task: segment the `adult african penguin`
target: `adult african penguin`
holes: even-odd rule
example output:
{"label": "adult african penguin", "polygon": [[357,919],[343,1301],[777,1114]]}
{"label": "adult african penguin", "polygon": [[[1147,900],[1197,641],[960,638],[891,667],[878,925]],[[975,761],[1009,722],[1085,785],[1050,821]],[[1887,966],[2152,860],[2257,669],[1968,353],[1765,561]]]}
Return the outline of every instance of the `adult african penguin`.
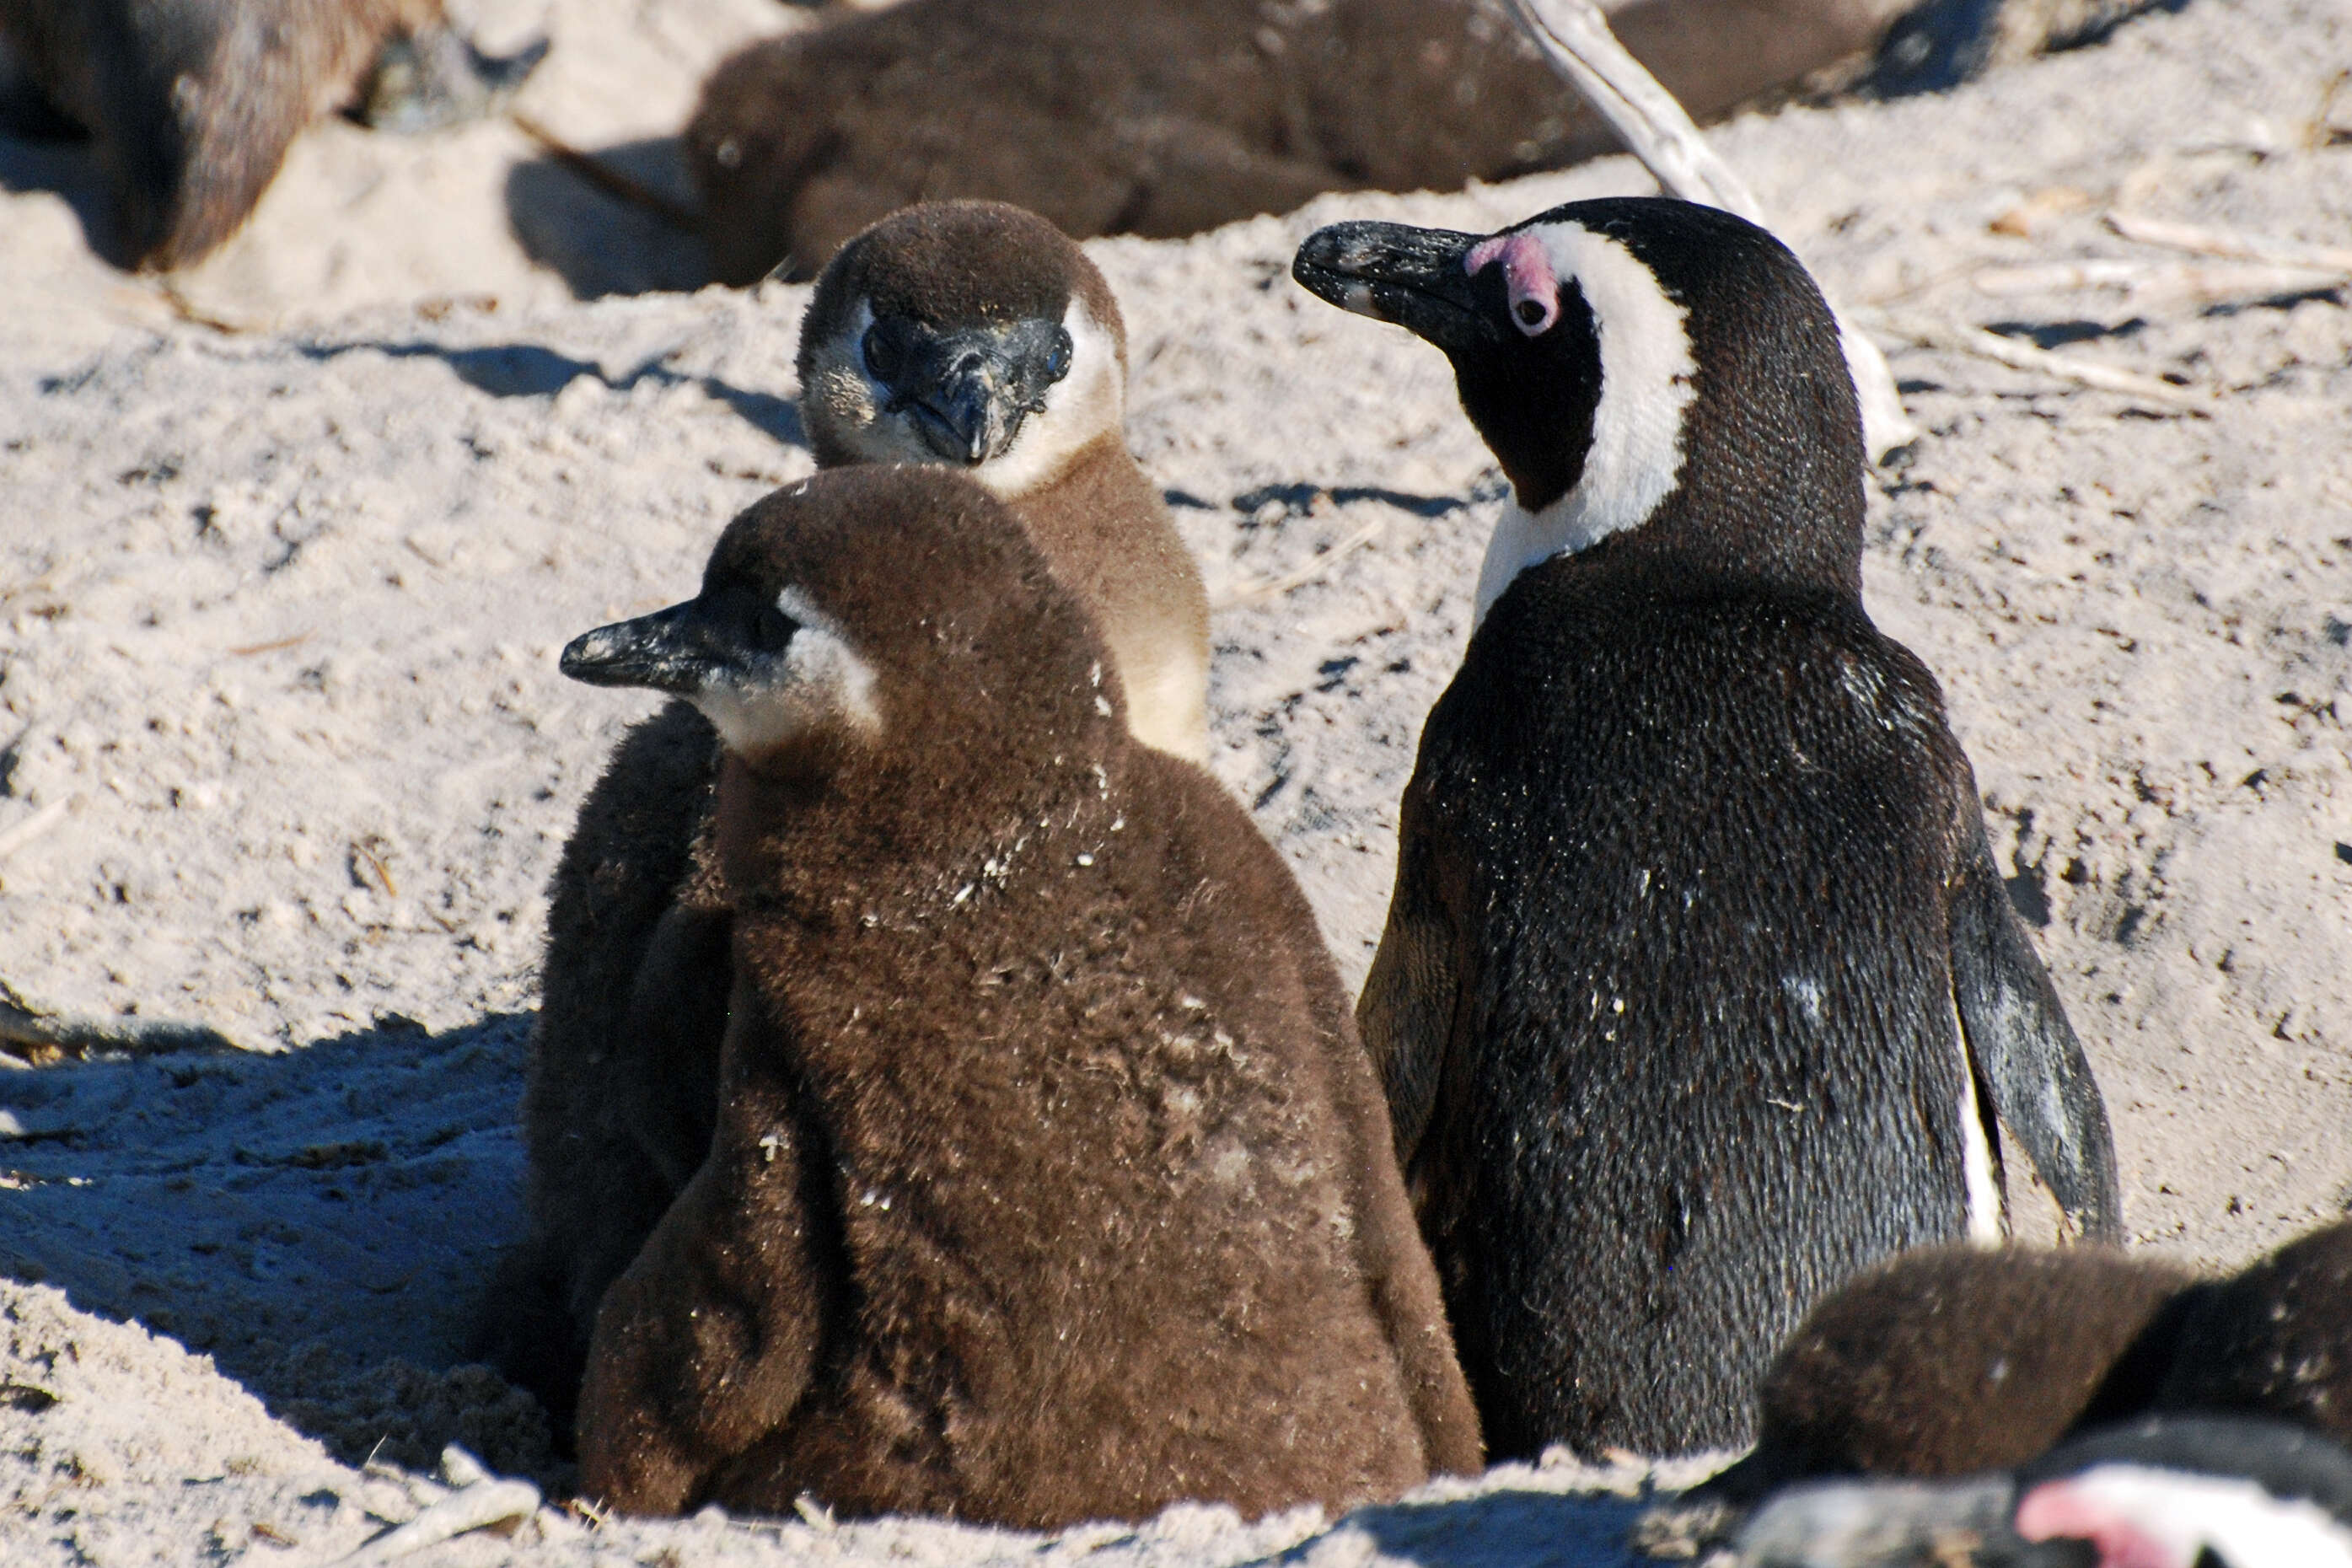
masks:
{"label": "adult african penguin", "polygon": [[1013,512],[961,475],[934,468],[861,467],[823,472],[749,509],[721,536],[693,601],[576,638],[562,663],[576,679],[665,690],[695,704],[724,739],[714,838],[732,903],[732,976],[712,1147],[598,1312],[577,1427],[583,1489],[631,1512],[674,1512],[701,1505],[788,1512],[803,1496],[848,1514],[917,1511],[1034,1529],[1150,1513],[1181,1498],[1228,1502],[1250,1516],[1310,1500],[1337,1510],[1479,1462],[1475,1420],[1391,1149],[1384,1103],[1306,902],[1279,857],[1207,773],[1132,739],[1105,641]]}
{"label": "adult african penguin", "polygon": [[1493,1452],[1525,1457],[1552,1442],[1660,1453],[1746,1443],[1756,1375],[1811,1301],[1872,1261],[1932,1240],[1998,1237],[2005,1215],[1993,1113],[2013,1131],[2076,1229],[2112,1236],[2120,1216],[2110,1133],[2091,1070],[2003,893],[1970,772],[1926,667],[1874,626],[1861,604],[1864,451],[1835,322],[1801,265],[1769,234],[1720,211],[1659,198],[1572,203],[1488,237],[1365,222],[1326,227],[1300,247],[1293,275],[1329,302],[1407,327],[1449,354],[1463,403],[1513,487],[1480,574],[1477,624],[1458,675],[1429,716],[1402,807],[1396,891],[1359,1009]]}
{"label": "adult african penguin", "polygon": [[[1129,728],[1142,742],[1193,760],[1207,756],[1207,604],[1200,575],[1160,496],[1124,444],[1125,331],[1115,297],[1082,250],[1041,218],[999,203],[954,202],[908,207],[858,236],[824,272],[803,323],[799,353],[803,419],[819,464],[925,463],[962,469],[1015,510],[1055,574],[1093,613],[1126,691]],[[682,700],[630,731],[583,804],[552,884],[541,1006],[525,1108],[532,1235],[495,1282],[476,1352],[537,1394],[565,1428],[596,1303],[698,1164],[709,1144],[730,974],[728,896],[707,834],[720,749],[709,722]]]}
{"label": "adult african penguin", "polygon": [[2352,1453],[2319,1436],[2284,1423],[2242,1417],[2175,1415],[2150,1417],[2087,1433],[2014,1468],[1945,1482],[1870,1480],[1818,1483],[1780,1493],[1739,1531],[1727,1561],[1744,1568],[2352,1568]]}

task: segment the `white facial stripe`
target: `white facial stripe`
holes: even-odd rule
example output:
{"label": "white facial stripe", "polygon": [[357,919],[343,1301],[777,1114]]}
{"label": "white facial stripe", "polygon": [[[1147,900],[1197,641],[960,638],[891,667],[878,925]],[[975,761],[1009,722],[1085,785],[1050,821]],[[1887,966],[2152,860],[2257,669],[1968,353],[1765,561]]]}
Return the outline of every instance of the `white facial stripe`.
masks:
{"label": "white facial stripe", "polygon": [[1568,221],[1531,228],[1559,279],[1577,282],[1593,316],[1599,339],[1601,379],[1591,447],[1578,484],[1538,513],[1528,513],[1513,497],[1498,521],[1480,575],[1475,610],[1479,621],[1518,573],[1557,554],[1577,552],[1646,521],[1674,487],[1682,466],[1684,418],[1696,395],[1696,363],[1691,351],[1685,311],[1622,242]]}
{"label": "white facial stripe", "polygon": [[[1062,321],[1074,344],[1070,374],[1048,390],[1043,410],[1028,415],[1006,451],[970,473],[1000,499],[1019,498],[1056,477],[1076,453],[1106,432],[1123,429],[1125,379],[1115,336],[1074,297]],[[885,415],[891,392],[866,372],[862,341],[875,319],[869,303],[861,298],[845,328],[817,345],[802,400],[805,418],[823,420],[862,462],[935,465],[942,461],[919,434],[910,413]]]}
{"label": "white facial stripe", "polygon": [[1115,337],[1108,327],[1096,321],[1080,297],[1073,297],[1062,321],[1074,346],[1069,374],[1048,390],[1044,409],[1026,417],[1006,452],[973,471],[975,479],[1001,499],[1013,500],[1055,479],[1077,452],[1107,432],[1123,431],[1125,384]]}
{"label": "white facial stripe", "polygon": [[2043,1539],[2035,1517],[2045,1512],[2079,1529],[2082,1515],[2105,1512],[2129,1525],[2135,1533],[2173,1553],[2170,1561],[2188,1568],[2208,1546],[2231,1568],[2352,1568],[2352,1532],[2315,1503],[2274,1498],[2252,1480],[2207,1476],[2126,1463],[2104,1464],[2029,1493],[2019,1508],[2018,1528],[2031,1539]]}
{"label": "white facial stripe", "polygon": [[808,384],[803,390],[803,418],[823,420],[862,462],[935,465],[939,460],[907,415],[885,416],[891,393],[866,370],[863,342],[875,319],[869,302],[860,298],[845,327],[816,346]]}
{"label": "white facial stripe", "polygon": [[823,726],[878,734],[884,721],[875,695],[877,676],[834,620],[789,586],[777,595],[777,607],[799,625],[782,655],[761,660],[738,679],[712,685],[691,699],[719,731],[728,748],[744,756],[771,752]]}

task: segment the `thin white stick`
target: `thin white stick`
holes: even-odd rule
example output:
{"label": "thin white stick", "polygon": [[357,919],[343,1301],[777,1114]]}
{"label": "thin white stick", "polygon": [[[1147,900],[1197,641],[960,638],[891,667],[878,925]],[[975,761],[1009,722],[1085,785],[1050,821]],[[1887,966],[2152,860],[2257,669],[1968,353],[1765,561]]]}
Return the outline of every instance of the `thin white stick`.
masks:
{"label": "thin white stick", "polygon": [[0,833],[0,860],[5,860],[19,850],[45,835],[63,820],[73,803],[68,798],[56,800]]}
{"label": "thin white stick", "polygon": [[2131,307],[2161,310],[2188,306],[2197,308],[2322,292],[2342,286],[2352,271],[2251,261],[2212,263],[2091,259],[2082,261],[1990,268],[1975,273],[1969,280],[1979,292],[2000,298],[2093,289],[2120,292]]}
{"label": "thin white stick", "polygon": [[523,1480],[487,1479],[460,1488],[425,1509],[418,1515],[333,1562],[331,1568],[373,1568],[467,1533],[511,1520],[526,1519],[537,1510],[541,1498],[536,1487]]}
{"label": "thin white stick", "polygon": [[1373,540],[1387,523],[1387,518],[1378,518],[1297,569],[1285,574],[1248,583],[1229,593],[1211,606],[1215,612],[1279,596],[1324,574],[1353,551]]}
{"label": "thin white stick", "polygon": [[2151,217],[2117,210],[2105,214],[2105,222],[2116,235],[2141,243],[2221,258],[2263,262],[2284,267],[2305,268],[2352,275],[2352,249],[2284,241]]}
{"label": "thin white stick", "polygon": [[2138,374],[2055,353],[2028,343],[1975,328],[1925,317],[1870,311],[1862,318],[1885,331],[1930,348],[1965,354],[2200,415],[2209,415],[2211,399],[2202,393]]}
{"label": "thin white stick", "polygon": [[[1717,206],[1769,229],[1760,204],[1738,174],[1709,147],[1678,101],[1617,40],[1594,0],[1512,0],[1524,30],[1555,68],[1592,105],[1668,194],[1685,200]],[[1858,399],[1866,448],[1874,461],[1916,438],[1918,429],[1908,420],[1885,358],[1865,334],[1832,301]]]}

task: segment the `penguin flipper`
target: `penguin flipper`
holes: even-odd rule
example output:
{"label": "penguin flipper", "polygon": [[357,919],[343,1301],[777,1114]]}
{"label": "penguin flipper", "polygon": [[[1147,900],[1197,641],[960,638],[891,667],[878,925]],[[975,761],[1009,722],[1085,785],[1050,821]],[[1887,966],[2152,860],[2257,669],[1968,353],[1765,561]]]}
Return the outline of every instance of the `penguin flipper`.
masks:
{"label": "penguin flipper", "polygon": [[1412,1182],[1416,1154],[1433,1121],[1460,994],[1458,924],[1444,895],[1444,863],[1422,781],[1416,777],[1402,800],[1398,871],[1384,931],[1357,1007],[1358,1028],[1387,1098],[1399,1166]]}
{"label": "penguin flipper", "polygon": [[[726,1045],[721,1110],[710,1154],[656,1226],[637,1257],[605,1293],[590,1342],[576,1432],[583,1490],[631,1513],[678,1513],[708,1492],[716,1477],[785,1422],[809,1386],[822,1342],[828,1288],[819,1238],[829,1221],[809,1199],[816,1174],[794,1085],[765,1040],[745,1041],[740,1022]],[[756,993],[739,980],[732,1012],[769,1033]]]}
{"label": "penguin flipper", "polygon": [[1443,1292],[1396,1162],[1381,1156],[1380,1141],[1395,1137],[1395,1124],[1346,1005],[1346,993],[1301,895],[1292,928],[1303,931],[1301,970],[1331,1075],[1335,1100],[1353,1143],[1358,1183],[1354,1194],[1358,1257],[1395,1353],[1433,1473],[1475,1476],[1486,1464],[1480,1423],[1449,1329]]}
{"label": "penguin flipper", "polygon": [[2121,1239],[2121,1203],[2110,1127],[2098,1085],[2046,970],[2035,954],[2010,901],[1979,819],[1972,813],[1949,906],[1952,981],[1968,1052],[2000,1120],[2027,1152],[2074,1231],[2087,1239]]}

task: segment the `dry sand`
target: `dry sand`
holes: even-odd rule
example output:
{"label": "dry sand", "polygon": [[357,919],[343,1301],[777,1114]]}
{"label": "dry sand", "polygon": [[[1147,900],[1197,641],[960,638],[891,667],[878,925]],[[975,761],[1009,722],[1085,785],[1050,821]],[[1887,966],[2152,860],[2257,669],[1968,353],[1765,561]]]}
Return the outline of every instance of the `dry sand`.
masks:
{"label": "dry sand", "polygon": [[[451,1365],[486,1266],[519,1226],[513,1119],[547,878],[579,798],[639,700],[562,681],[552,651],[581,628],[684,596],[730,514],[810,466],[791,402],[800,288],[604,298],[698,277],[693,246],[552,167],[509,124],[403,142],[331,124],[306,140],[249,232],[169,297],[88,258],[73,205],[93,189],[79,153],[0,145],[0,979],[31,1010],[215,1030],[239,1047],[0,1071],[0,1558],[11,1563],[323,1562],[425,1504],[442,1442],[556,1482],[533,1409],[482,1372]],[[2345,1209],[2352,1193],[2352,786],[2341,708],[2352,646],[2352,330],[2342,293],[2253,291],[2226,306],[2053,285],[1990,296],[1977,272],[2084,258],[2197,260],[2109,233],[2110,207],[2318,246],[2352,235],[2352,95],[2326,100],[2352,47],[2344,0],[2200,1],[1946,96],[1739,119],[1714,137],[1842,300],[1980,324],[2187,388],[2199,411],[1887,340],[1923,439],[1874,489],[1867,582],[1872,612],[1939,672],[1983,787],[1997,848],[2106,1089],[2136,1237],[2197,1260],[2230,1263]],[[1470,583],[1501,489],[1433,350],[1307,299],[1285,276],[1290,247],[1318,222],[1380,214],[1478,229],[1573,196],[1648,188],[1621,160],[1462,195],[1339,197],[1187,242],[1093,244],[1130,318],[1133,438],[1227,607],[1215,619],[1215,768],[1294,860],[1350,979],[1370,961],[1420,721],[1460,656]],[[1206,1568],[1295,1549],[1316,1563],[1615,1561],[1627,1510],[1588,1471],[1496,1473],[1490,1498],[1377,1512],[1335,1535],[1304,1514],[1251,1528],[1202,1509],[1055,1545],[932,1523],[583,1525],[550,1510],[511,1540],[477,1535],[417,1561],[1116,1560]],[[731,40],[795,19],[752,0],[562,1],[535,117],[658,178],[697,70]]]}

